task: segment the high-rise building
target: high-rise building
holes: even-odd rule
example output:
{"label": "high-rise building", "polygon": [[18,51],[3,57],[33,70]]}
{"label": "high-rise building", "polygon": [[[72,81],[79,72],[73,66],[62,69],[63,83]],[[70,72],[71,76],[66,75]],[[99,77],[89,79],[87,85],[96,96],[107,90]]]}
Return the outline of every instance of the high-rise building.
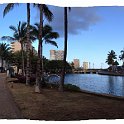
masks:
{"label": "high-rise building", "polygon": [[[11,43],[11,48],[13,52],[20,51],[21,49],[21,43],[17,41]],[[30,46],[30,50],[32,50],[33,52],[34,48],[31,44],[31,42],[29,48]],[[26,50],[26,44],[23,44],[23,48],[25,52]],[[36,52],[36,51],[35,50],[35,52]]]}
{"label": "high-rise building", "polygon": [[54,50],[50,50],[50,60],[56,60],[56,51]]}
{"label": "high-rise building", "polygon": [[63,60],[64,56],[64,51],[63,50],[59,50],[57,51],[56,52],[56,60]]}
{"label": "high-rise building", "polygon": [[50,60],[63,60],[64,55],[64,51],[62,50],[57,50],[59,51],[54,50],[50,50]]}
{"label": "high-rise building", "polygon": [[83,69],[86,70],[88,69],[88,62],[83,62]]}
{"label": "high-rise building", "polygon": [[80,63],[79,59],[74,59],[73,62],[74,64],[74,68],[79,68],[80,67]]}
{"label": "high-rise building", "polygon": [[21,49],[21,44],[20,43],[16,41],[17,42],[12,42],[11,44],[11,48],[13,52],[20,51]]}

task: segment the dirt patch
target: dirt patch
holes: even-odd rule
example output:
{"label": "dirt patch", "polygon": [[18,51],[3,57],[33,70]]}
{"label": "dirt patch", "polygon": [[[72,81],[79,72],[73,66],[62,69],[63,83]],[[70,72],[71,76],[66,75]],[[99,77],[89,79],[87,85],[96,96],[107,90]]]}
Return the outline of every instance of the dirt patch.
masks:
{"label": "dirt patch", "polygon": [[20,108],[24,118],[27,119],[47,120],[75,120],[94,119],[119,119],[124,118],[124,102],[123,100],[111,99],[103,97],[82,93],[76,92],[67,92],[61,93],[54,89],[42,89],[42,93],[40,94],[34,93],[34,86],[26,86],[25,84],[15,83],[14,82],[13,87],[12,89],[11,84],[12,83],[8,82],[8,85],[16,101]]}

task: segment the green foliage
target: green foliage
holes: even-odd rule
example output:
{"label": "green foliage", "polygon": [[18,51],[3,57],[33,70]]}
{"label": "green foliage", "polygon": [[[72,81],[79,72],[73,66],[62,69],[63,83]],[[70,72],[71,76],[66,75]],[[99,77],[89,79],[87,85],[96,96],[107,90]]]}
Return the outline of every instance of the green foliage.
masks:
{"label": "green foliage", "polygon": [[124,68],[124,50],[121,50],[121,55],[119,57],[121,61],[122,59],[123,63],[122,65]]}
{"label": "green foliage", "polygon": [[[20,20],[17,26],[17,27],[12,25],[10,26],[9,27],[12,32],[13,30],[13,35],[11,36],[3,36],[2,35],[1,40],[11,41],[9,42],[13,41],[11,42],[16,41],[17,41],[21,43],[22,50],[23,48],[23,44],[26,42],[27,38],[27,26],[26,22],[20,22]],[[31,42],[32,41],[36,40],[35,39],[35,36],[34,38],[32,34],[30,37]],[[32,32],[32,29],[30,25],[30,32]]]}
{"label": "green foliage", "polygon": [[[11,65],[16,65],[18,69],[22,68],[22,60],[21,53],[23,52],[20,51],[18,51],[14,53],[11,55],[11,60],[9,61],[13,64]],[[30,60],[31,68],[30,68],[32,72],[32,73],[36,73],[36,68],[37,60],[37,56],[31,53],[30,54]],[[26,59],[26,52],[24,52],[24,59],[23,57],[25,64],[24,62],[25,66],[26,68],[26,62],[27,64]]]}
{"label": "green foliage", "polygon": [[[11,57],[10,62],[12,65],[16,65],[18,69],[22,68],[22,52],[21,51],[17,51],[13,53]],[[26,52],[24,52],[23,57],[23,58],[26,63]]]}
{"label": "green foliage", "polygon": [[114,60],[118,58],[115,56],[117,56],[113,50],[111,50],[108,54],[106,61],[107,64],[110,65],[114,65]]}
{"label": "green foliage", "polygon": [[[43,4],[42,3],[42,7],[43,13],[44,15],[47,20],[47,21],[51,22],[53,18],[53,14],[49,9],[47,5]],[[40,4],[34,4],[34,7],[37,7],[40,11],[40,6],[41,8]]]}
{"label": "green foliage", "polygon": [[[63,61],[61,60],[53,60],[49,61],[46,61],[46,63],[44,63],[44,68],[47,72],[56,73],[60,73],[62,70],[63,65]],[[66,62],[66,72],[71,72],[72,70],[72,68],[69,64],[69,63]]]}
{"label": "green foliage", "polygon": [[1,65],[2,63],[2,68],[3,66],[3,60],[9,61],[11,56],[11,49],[9,45],[9,44],[4,43],[0,43],[0,57],[2,61]]}
{"label": "green foliage", "polygon": [[70,84],[65,84],[64,87],[66,90],[73,91],[80,91],[80,88],[78,86]]}
{"label": "green foliage", "polygon": [[8,3],[4,9],[3,13],[3,17],[11,10],[15,7],[13,6],[20,5],[17,3],[9,3],[9,5]]}
{"label": "green foliage", "polygon": [[72,61],[71,66],[73,70],[74,68],[74,63]]}
{"label": "green foliage", "polygon": [[[56,42],[51,39],[56,39],[60,36],[59,35],[58,33],[53,31],[52,27],[50,25],[46,25],[44,26],[43,27],[42,32],[43,30],[42,35],[42,43],[44,41],[46,43],[52,44],[53,45],[57,47],[58,47]],[[30,33],[37,39],[39,39],[39,31],[40,25],[37,23],[36,22],[34,26],[32,26],[33,31]]]}
{"label": "green foliage", "polygon": [[[70,91],[79,92],[81,91],[79,87],[75,85],[71,84],[64,84],[64,88],[66,91]],[[45,87],[50,88],[58,89],[58,85],[57,84],[47,83],[46,83]]]}
{"label": "green foliage", "polygon": [[117,59],[114,63],[115,66],[116,64],[116,66],[120,64],[118,62]]}

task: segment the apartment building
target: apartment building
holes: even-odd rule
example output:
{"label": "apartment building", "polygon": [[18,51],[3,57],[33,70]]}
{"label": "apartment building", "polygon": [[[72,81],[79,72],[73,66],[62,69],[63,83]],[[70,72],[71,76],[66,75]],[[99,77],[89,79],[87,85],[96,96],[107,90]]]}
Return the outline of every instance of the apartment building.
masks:
{"label": "apartment building", "polygon": [[86,70],[88,69],[88,62],[83,62],[83,69]]}
{"label": "apartment building", "polygon": [[50,50],[50,60],[63,60],[64,56],[64,51],[62,50],[57,50],[59,51],[55,50]]}
{"label": "apartment building", "polygon": [[75,69],[80,67],[80,63],[79,59],[75,59],[73,60],[74,66]]}
{"label": "apartment building", "polygon": [[[11,43],[11,48],[13,52],[20,51],[21,49],[21,43],[17,41]],[[31,46],[31,42],[29,47],[31,48],[29,49],[36,53],[36,51],[32,45]],[[25,52],[26,50],[26,44],[23,44],[23,48]]]}

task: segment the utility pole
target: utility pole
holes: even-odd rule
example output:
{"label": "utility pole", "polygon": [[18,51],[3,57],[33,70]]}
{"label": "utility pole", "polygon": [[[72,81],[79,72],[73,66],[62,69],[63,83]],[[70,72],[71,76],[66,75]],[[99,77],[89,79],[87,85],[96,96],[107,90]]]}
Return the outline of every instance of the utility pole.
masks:
{"label": "utility pole", "polygon": [[89,63],[89,70],[90,68],[90,61]]}
{"label": "utility pole", "polygon": [[101,68],[102,70],[103,63],[101,63]]}
{"label": "utility pole", "polygon": [[93,64],[93,70],[94,68],[94,62]]}

